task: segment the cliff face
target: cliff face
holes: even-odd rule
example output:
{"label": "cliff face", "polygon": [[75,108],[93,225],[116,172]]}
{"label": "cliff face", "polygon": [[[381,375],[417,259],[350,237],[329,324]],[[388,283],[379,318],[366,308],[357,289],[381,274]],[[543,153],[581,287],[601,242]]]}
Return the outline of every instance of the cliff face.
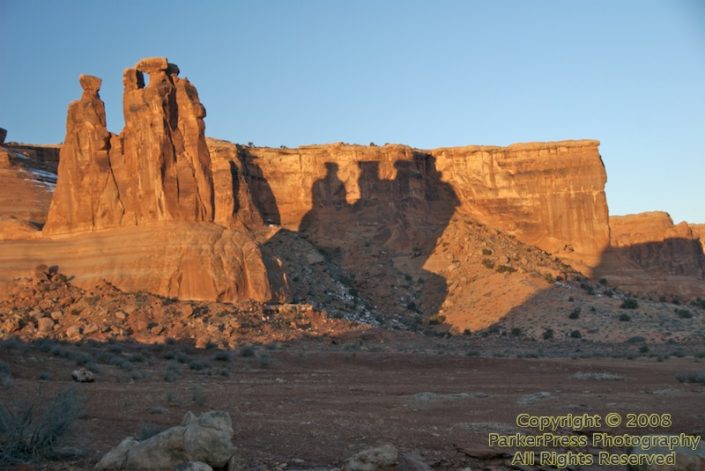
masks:
{"label": "cliff face", "polygon": [[699,238],[701,245],[703,249],[703,252],[705,252],[705,224],[690,224],[690,227],[694,235],[695,236]]}
{"label": "cliff face", "polygon": [[56,166],[58,162],[59,146],[40,146],[18,145],[11,142],[0,146],[0,240],[38,237],[40,228],[44,224],[56,182]]}
{"label": "cliff face", "polygon": [[688,223],[684,222],[674,224],[669,214],[664,212],[647,212],[638,214],[623,216],[614,216],[610,218],[611,231],[611,246],[620,251],[633,262],[647,270],[657,271],[667,274],[689,276],[705,280],[705,256],[703,252],[701,242]]}
{"label": "cliff face", "polygon": [[[83,74],[80,78],[83,96],[69,105],[65,142],[62,147],[58,172],[58,183],[44,230],[46,234],[68,233],[164,221],[213,221],[213,187],[209,153],[205,142],[203,118],[206,112],[189,80],[178,78],[179,69],[162,57],[141,60],[135,68],[127,68],[124,73],[124,106],[125,128],[118,136],[107,132],[104,105],[99,95],[101,79]],[[143,73],[149,74],[149,83],[145,85]]]}
{"label": "cliff face", "polygon": [[[565,141],[556,143],[522,144],[507,147],[475,146],[426,151],[398,145],[368,147],[340,144],[304,147],[295,149],[246,148],[248,172],[262,175],[250,183],[266,221],[281,224],[289,229],[298,230],[305,215],[318,205],[331,203],[352,205],[362,200],[369,202],[377,198],[387,202],[418,201],[437,201],[453,193],[446,205],[465,215],[574,262],[581,270],[596,266],[609,240],[608,216],[604,187],[607,178],[599,154],[597,141]],[[438,193],[434,180],[446,185],[450,193]],[[267,191],[261,191],[264,184],[268,185]],[[385,193],[376,190],[385,187]]]}

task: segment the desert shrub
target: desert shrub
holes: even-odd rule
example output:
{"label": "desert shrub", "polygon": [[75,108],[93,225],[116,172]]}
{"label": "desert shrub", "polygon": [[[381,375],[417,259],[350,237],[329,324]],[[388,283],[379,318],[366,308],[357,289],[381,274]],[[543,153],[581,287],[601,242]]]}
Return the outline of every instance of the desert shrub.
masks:
{"label": "desert shrub", "polygon": [[199,406],[203,406],[206,404],[207,400],[204,393],[203,389],[199,386],[196,385],[191,388],[191,398],[193,403]]}
{"label": "desert shrub", "polygon": [[209,368],[209,366],[207,363],[200,361],[192,361],[189,365],[190,370],[199,371],[205,370]]}
{"label": "desert shrub", "polygon": [[486,258],[482,262],[484,266],[489,269],[493,269],[495,265],[495,263],[493,260]]}
{"label": "desert shrub", "polygon": [[230,353],[231,352],[225,351],[219,351],[214,355],[213,359],[216,361],[225,362],[229,362],[231,358]]}
{"label": "desert shrub", "polygon": [[0,463],[9,464],[34,461],[49,457],[81,413],[82,407],[82,400],[72,388],[58,392],[43,409],[38,404],[24,402],[18,397],[0,403]]}
{"label": "desert shrub", "polygon": [[637,309],[639,306],[637,300],[632,298],[625,298],[620,306],[620,308],[627,309]]}
{"label": "desert shrub", "polygon": [[543,334],[542,336],[544,340],[548,340],[553,338],[554,337],[554,333],[553,329],[549,329],[551,328],[544,330]]}
{"label": "desert shrub", "polygon": [[675,308],[675,312],[678,316],[679,317],[683,319],[689,319],[693,317],[692,313],[689,310],[685,309],[681,309]]}
{"label": "desert shrub", "polygon": [[0,363],[0,386],[9,387],[12,383],[12,377],[9,365],[1,360]]}
{"label": "desert shrub", "polygon": [[543,276],[546,281],[551,284],[555,283],[556,280],[553,274],[549,273],[545,273]]}
{"label": "desert shrub", "polygon": [[639,348],[639,352],[642,353],[648,353],[649,351],[649,347],[647,345],[643,345]]}
{"label": "desert shrub", "polygon": [[148,376],[144,371],[138,370],[134,369],[136,370],[131,370],[128,375],[129,377],[132,381],[136,381],[143,380],[148,378]]}
{"label": "desert shrub", "polygon": [[612,373],[606,372],[578,372],[574,374],[573,373],[572,378],[580,380],[605,381],[620,381],[624,379],[624,377],[620,375]]}
{"label": "desert shrub", "polygon": [[701,384],[705,385],[705,372],[690,372],[692,373],[680,374],[675,377],[679,382],[684,383],[690,383]]}
{"label": "desert shrub", "polygon": [[570,318],[568,319],[578,319],[580,315],[581,309],[580,307],[576,307],[576,308],[572,310],[568,317]]}
{"label": "desert shrub", "polygon": [[473,334],[472,333],[471,329],[467,328],[463,330],[463,335],[469,336]]}
{"label": "desert shrub", "polygon": [[608,284],[608,282],[606,278],[602,278],[599,280],[599,284],[605,286],[609,285]]}
{"label": "desert shrub", "polygon": [[692,305],[701,309],[705,309],[705,300],[701,299],[703,298],[698,297],[697,299],[691,302]]}
{"label": "desert shrub", "polygon": [[499,273],[510,273],[518,271],[514,267],[507,265],[500,265],[495,270]]}
{"label": "desert shrub", "polygon": [[491,256],[493,254],[493,250],[489,248],[483,248],[482,250],[482,254],[486,256]]}
{"label": "desert shrub", "polygon": [[175,359],[180,363],[184,364],[188,364],[192,362],[193,361],[191,357],[187,354],[183,352],[179,351],[175,353],[174,358]]}
{"label": "desert shrub", "polygon": [[179,367],[175,364],[171,364],[167,366],[164,375],[164,381],[169,382],[174,382],[181,377],[181,372]]}
{"label": "desert shrub", "polygon": [[515,327],[511,329],[511,335],[516,337],[520,336],[522,332],[521,328]]}
{"label": "desert shrub", "polygon": [[590,284],[583,282],[580,286],[586,293],[590,295],[594,295],[595,294],[595,290],[594,289]]}
{"label": "desert shrub", "polygon": [[626,313],[622,313],[618,316],[618,320],[624,322],[626,322],[631,321],[631,317]]}
{"label": "desert shrub", "polygon": [[243,357],[247,358],[255,356],[255,351],[253,347],[249,346],[245,346],[240,349],[240,356]]}
{"label": "desert shrub", "polygon": [[641,336],[633,336],[626,340],[626,343],[635,344],[639,343],[643,343],[646,341],[645,337]]}
{"label": "desert shrub", "polygon": [[582,334],[581,333],[579,330],[574,330],[570,332],[570,337],[573,338],[578,339],[582,338]]}
{"label": "desert shrub", "polygon": [[258,364],[260,368],[268,368],[271,366],[272,360],[271,356],[267,353],[263,353],[259,355],[258,356]]}

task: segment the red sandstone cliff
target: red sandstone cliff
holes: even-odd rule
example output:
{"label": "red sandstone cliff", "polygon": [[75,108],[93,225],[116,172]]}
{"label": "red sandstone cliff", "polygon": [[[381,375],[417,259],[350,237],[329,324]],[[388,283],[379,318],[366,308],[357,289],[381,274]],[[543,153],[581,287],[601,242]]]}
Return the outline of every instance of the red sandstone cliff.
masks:
{"label": "red sandstone cliff", "polygon": [[610,283],[631,291],[658,296],[668,296],[675,295],[687,298],[705,295],[705,256],[701,240],[691,226],[685,222],[674,224],[669,214],[664,212],[647,212],[631,215],[610,217],[611,235],[611,246],[604,254],[595,276],[608,278]]}
{"label": "red sandstone cliff", "polygon": [[[374,147],[341,144],[310,146],[293,149],[246,148],[250,172],[260,174],[262,178],[251,183],[252,190],[258,195],[265,219],[297,231],[304,217],[315,205],[316,195],[333,184],[340,195],[324,195],[351,204],[366,198],[365,192],[390,201],[414,198],[419,201],[437,198],[437,194],[428,191],[429,175],[448,186],[457,201],[448,203],[459,213],[516,236],[519,240],[539,247],[571,261],[581,270],[596,266],[609,241],[608,213],[604,189],[606,174],[599,154],[597,141],[565,141],[550,143],[518,144],[507,147],[475,146],[436,149],[428,151],[397,145]],[[383,195],[370,190],[378,182],[397,182],[386,186],[390,193]],[[325,183],[314,189],[319,181]]]}

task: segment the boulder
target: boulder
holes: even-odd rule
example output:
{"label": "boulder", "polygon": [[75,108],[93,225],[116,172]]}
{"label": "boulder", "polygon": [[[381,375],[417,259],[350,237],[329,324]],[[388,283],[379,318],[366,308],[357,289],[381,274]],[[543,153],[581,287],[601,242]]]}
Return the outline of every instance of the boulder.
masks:
{"label": "boulder", "polygon": [[43,317],[38,320],[38,323],[37,328],[39,332],[44,334],[48,333],[52,331],[55,324],[54,320],[50,317]]}
{"label": "boulder", "polygon": [[189,461],[191,462],[182,463],[178,465],[174,468],[174,471],[213,471],[213,468],[207,464],[199,461]]}
{"label": "boulder", "polygon": [[77,369],[72,372],[72,378],[74,381],[83,383],[90,382],[94,382],[95,378],[94,373],[87,369],[82,367],[82,368]]}
{"label": "boulder", "polygon": [[210,411],[197,416],[190,412],[186,412],[181,425],[170,428],[150,438],[140,442],[131,437],[126,438],[115,448],[107,453],[95,466],[96,470],[119,469],[173,469],[180,466],[190,466],[182,469],[205,471],[214,467],[223,467],[229,462],[235,451],[232,441],[233,433],[232,422],[228,413],[223,411]]}
{"label": "boulder", "polygon": [[343,471],[395,471],[399,462],[399,452],[392,444],[387,444],[382,446],[366,449],[358,453],[346,461],[343,467]]}

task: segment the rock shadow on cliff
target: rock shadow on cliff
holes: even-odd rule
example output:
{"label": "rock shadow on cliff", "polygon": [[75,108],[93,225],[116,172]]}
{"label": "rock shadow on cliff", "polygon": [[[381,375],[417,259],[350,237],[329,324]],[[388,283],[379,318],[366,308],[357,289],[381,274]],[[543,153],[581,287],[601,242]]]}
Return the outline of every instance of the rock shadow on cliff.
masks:
{"label": "rock shadow on cliff", "polygon": [[[299,263],[306,267],[301,274],[289,273],[289,281],[316,273],[316,265],[323,266],[328,278],[348,287],[347,296],[354,298],[352,304],[365,306],[387,322],[400,321],[407,325],[420,324],[437,313],[447,294],[448,288],[444,278],[425,269],[424,264],[436,247],[436,243],[447,226],[459,203],[450,185],[442,182],[433,157],[423,153],[414,153],[412,159],[395,161],[395,175],[390,179],[380,178],[379,161],[358,161],[359,173],[358,181],[359,199],[350,202],[345,184],[338,175],[338,163],[325,162],[325,175],[313,183],[311,190],[312,208],[304,215],[297,234],[312,246]],[[347,293],[336,293],[336,287],[323,291],[327,298],[344,298]],[[266,243],[272,248],[281,243],[277,238],[291,237],[283,232]],[[312,290],[310,284],[305,287],[308,292],[298,293],[299,298],[306,298]]]}

